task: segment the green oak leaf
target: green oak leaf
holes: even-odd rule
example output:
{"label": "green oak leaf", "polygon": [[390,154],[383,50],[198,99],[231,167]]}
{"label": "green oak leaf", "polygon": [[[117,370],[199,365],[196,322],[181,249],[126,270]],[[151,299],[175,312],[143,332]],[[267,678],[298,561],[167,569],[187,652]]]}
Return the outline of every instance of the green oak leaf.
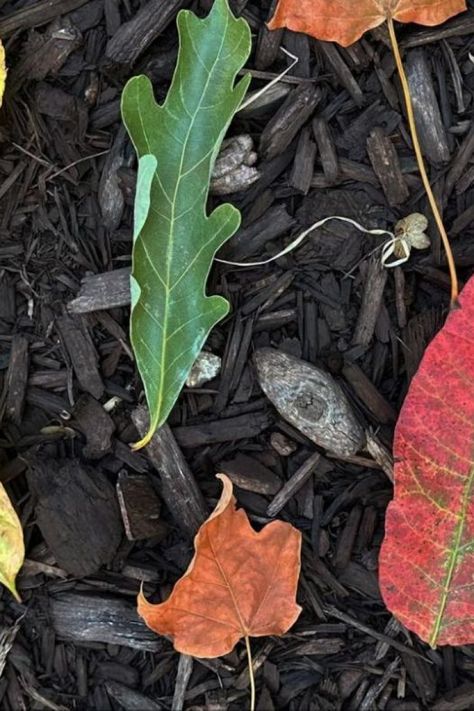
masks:
{"label": "green oak leaf", "polygon": [[166,100],[161,106],[156,103],[150,81],[144,76],[133,77],[127,84],[122,95],[122,117],[140,160],[136,192],[132,276],[131,342],[144,386],[150,414],[149,431],[135,447],[144,446],[166,419],[177,398],[186,378],[212,327],[229,312],[229,304],[222,296],[206,296],[206,283],[215,253],[236,231],[240,223],[240,212],[229,204],[221,205],[207,216],[206,206],[212,169],[225,133],[246,92],[250,80],[248,76],[235,85],[237,75],[250,54],[250,31],[246,22],[233,16],[226,0],[216,0],[206,19],[199,19],[189,11],[181,11],[177,18],[180,46],[176,69]]}

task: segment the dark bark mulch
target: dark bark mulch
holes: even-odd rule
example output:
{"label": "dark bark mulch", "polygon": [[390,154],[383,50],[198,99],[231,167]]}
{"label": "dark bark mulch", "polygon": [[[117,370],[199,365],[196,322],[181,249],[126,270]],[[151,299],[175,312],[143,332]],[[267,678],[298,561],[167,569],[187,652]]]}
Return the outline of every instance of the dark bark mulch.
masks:
{"label": "dark bark mulch", "polygon": [[[322,367],[336,377],[349,398],[360,423],[389,451],[397,413],[424,349],[446,316],[450,292],[444,256],[434,228],[431,250],[415,253],[403,267],[382,272],[378,238],[336,221],[313,233],[298,250],[268,265],[247,270],[216,264],[208,288],[231,299],[233,313],[213,330],[206,348],[223,358],[221,375],[197,388],[185,388],[166,428],[148,453],[130,452],[143,421],[143,395],[128,343],[128,293],[135,158],[119,117],[120,92],[128,76],[145,71],[153,80],[158,100],[165,96],[177,55],[175,15],[184,6],[204,14],[211,0],[0,0],[0,34],[8,50],[9,82],[1,122],[0,193],[0,367],[3,386],[0,476],[22,516],[28,557],[19,579],[21,606],[2,588],[3,650],[12,645],[0,683],[2,709],[247,709],[248,679],[243,645],[222,660],[191,660],[176,654],[168,641],[151,634],[137,618],[133,602],[143,580],[146,594],[163,600],[191,558],[193,532],[219,496],[218,471],[226,471],[236,482],[236,496],[257,526],[269,520],[267,509],[282,484],[299,472],[297,483],[274,509],[303,532],[303,566],[298,596],[304,612],[286,637],[253,640],[259,709],[416,711],[474,709],[474,655],[472,647],[431,649],[393,620],[383,604],[377,582],[377,557],[383,534],[384,512],[393,492],[389,478],[366,450],[346,459],[323,452],[310,476],[300,474],[316,447],[278,415],[257,384],[252,355],[258,347],[273,346]],[[399,86],[384,29],[372,32],[346,50],[290,32],[268,33],[263,22],[269,17],[268,3],[237,0],[230,4],[250,22],[254,38],[252,90],[263,86],[290,61],[282,46],[300,61],[263,101],[235,118],[230,135],[249,134],[258,155],[259,180],[228,197],[242,211],[243,227],[222,252],[225,259],[247,261],[270,257],[315,220],[338,213],[366,226],[392,229],[396,220],[414,211],[429,214],[406,127]],[[418,98],[416,109],[425,155],[464,280],[474,267],[474,155],[472,38],[474,2],[469,11],[438,28],[399,27],[407,68]]]}

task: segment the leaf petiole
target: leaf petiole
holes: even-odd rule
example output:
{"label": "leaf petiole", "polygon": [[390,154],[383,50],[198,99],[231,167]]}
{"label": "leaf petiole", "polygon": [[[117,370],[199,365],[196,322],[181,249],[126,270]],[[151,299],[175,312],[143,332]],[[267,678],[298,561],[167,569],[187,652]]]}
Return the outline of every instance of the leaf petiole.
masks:
{"label": "leaf petiole", "polygon": [[251,649],[250,640],[248,635],[245,635],[245,641],[247,654],[249,674],[250,688],[250,711],[255,711],[256,694],[254,673]]}
{"label": "leaf petiole", "polygon": [[451,308],[456,306],[458,295],[458,281],[454,259],[450,244],[436,200],[432,190],[426,170],[423,156],[420,145],[417,131],[409,85],[402,61],[393,21],[389,16],[387,23],[393,52],[402,87],[406,108],[409,126],[419,170],[432,212],[442,240],[444,247],[448,264],[451,282]]}

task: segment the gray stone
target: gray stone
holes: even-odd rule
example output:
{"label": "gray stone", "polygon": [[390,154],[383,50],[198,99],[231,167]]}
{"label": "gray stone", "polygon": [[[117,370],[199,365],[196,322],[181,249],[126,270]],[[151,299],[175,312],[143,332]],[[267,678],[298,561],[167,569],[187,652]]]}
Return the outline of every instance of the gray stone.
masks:
{"label": "gray stone", "polygon": [[363,446],[365,438],[363,430],[355,418],[350,405],[343,391],[331,375],[309,363],[272,348],[263,348],[256,351],[254,358],[259,382],[262,389],[281,415],[285,419],[316,444],[336,454],[347,456],[354,454]]}

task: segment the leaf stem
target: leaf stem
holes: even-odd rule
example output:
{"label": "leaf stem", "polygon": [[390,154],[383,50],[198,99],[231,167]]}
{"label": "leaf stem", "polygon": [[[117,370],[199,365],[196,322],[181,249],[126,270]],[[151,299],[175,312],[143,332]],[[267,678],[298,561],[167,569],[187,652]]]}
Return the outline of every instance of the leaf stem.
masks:
{"label": "leaf stem", "polygon": [[250,711],[255,711],[256,692],[255,687],[255,681],[253,667],[252,656],[249,636],[245,635],[245,640],[248,662],[249,675],[250,687]]}
{"label": "leaf stem", "polygon": [[402,87],[406,108],[409,126],[419,170],[432,212],[444,246],[448,264],[451,282],[451,309],[456,305],[458,294],[458,282],[455,264],[450,244],[436,200],[432,191],[428,176],[426,170],[418,136],[408,81],[403,65],[392,18],[388,17],[387,21],[391,44]]}

